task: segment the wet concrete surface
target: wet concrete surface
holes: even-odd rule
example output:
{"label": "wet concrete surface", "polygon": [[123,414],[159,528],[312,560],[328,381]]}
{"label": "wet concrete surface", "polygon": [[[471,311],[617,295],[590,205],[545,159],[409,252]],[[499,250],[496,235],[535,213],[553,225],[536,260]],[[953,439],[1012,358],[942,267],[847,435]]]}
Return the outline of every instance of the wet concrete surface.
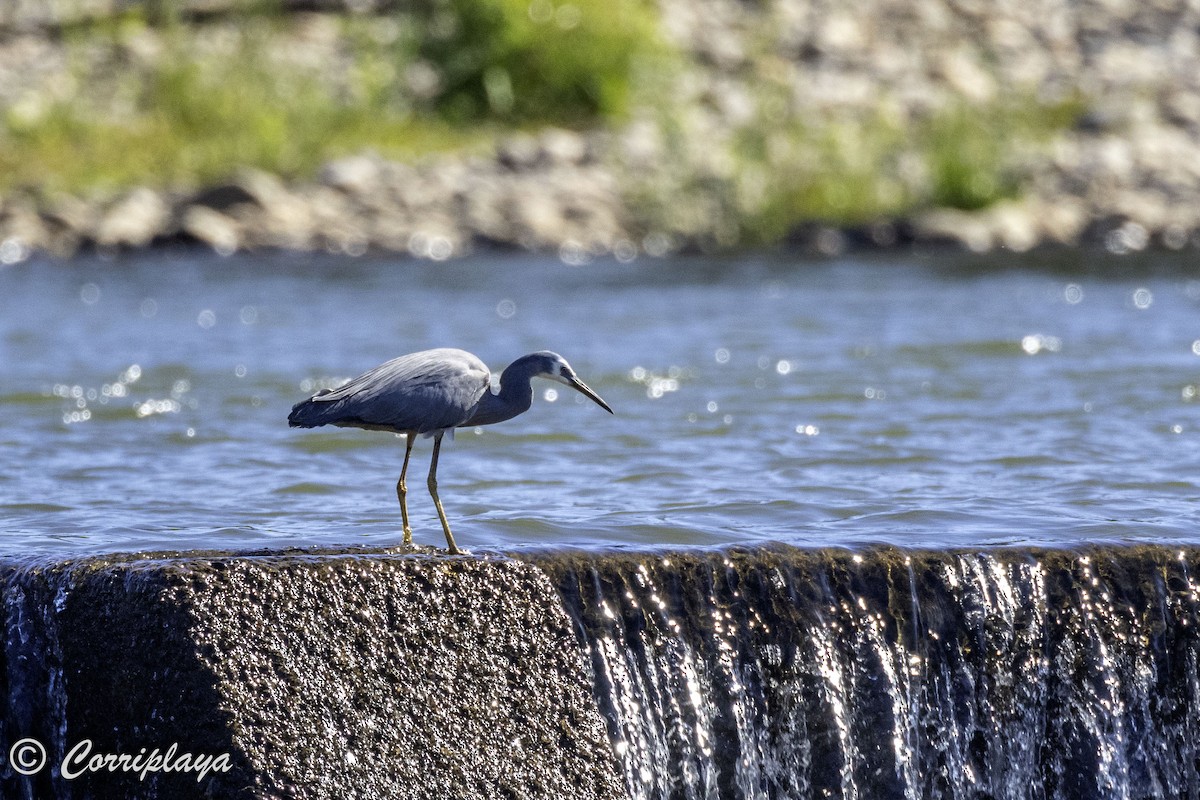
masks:
{"label": "wet concrete surface", "polygon": [[[0,782],[5,797],[570,798],[585,800],[623,797],[614,759],[575,640],[554,589],[538,568],[502,557],[448,558],[437,554],[354,551],[246,556],[110,557],[39,566],[9,567],[6,576],[6,743],[33,736],[46,746],[49,765],[31,777],[20,776],[7,764]],[[94,753],[146,754],[178,742],[178,753],[227,755],[228,770],[140,773],[105,769],[65,779],[57,767],[82,740],[92,740]]]}

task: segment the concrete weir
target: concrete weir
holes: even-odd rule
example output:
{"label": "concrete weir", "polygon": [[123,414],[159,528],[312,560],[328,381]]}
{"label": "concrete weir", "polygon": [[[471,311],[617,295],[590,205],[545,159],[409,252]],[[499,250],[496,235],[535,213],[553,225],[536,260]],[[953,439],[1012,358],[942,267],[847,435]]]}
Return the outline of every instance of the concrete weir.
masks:
{"label": "concrete weir", "polygon": [[[0,781],[4,798],[185,798],[189,797],[420,798],[569,798],[605,800],[626,796],[570,623],[547,576],[531,564],[500,557],[466,558],[354,551],[259,555],[183,554],[171,557],[107,557],[6,569],[3,748],[29,737],[46,747],[46,766],[28,777],[17,772],[10,753]],[[91,741],[90,760],[98,754],[142,755],[142,763],[176,743],[175,764],[184,753],[228,757],[201,777],[197,768],[145,771],[74,761],[63,774],[64,759],[83,741]]]}
{"label": "concrete weir", "polygon": [[361,550],[123,555],[4,566],[3,726],[0,795],[6,798],[545,798],[549,800],[716,798],[967,798],[1200,797],[1200,548],[1152,546],[937,551],[801,549],[768,545],[697,551],[551,551],[452,558],[430,551]]}

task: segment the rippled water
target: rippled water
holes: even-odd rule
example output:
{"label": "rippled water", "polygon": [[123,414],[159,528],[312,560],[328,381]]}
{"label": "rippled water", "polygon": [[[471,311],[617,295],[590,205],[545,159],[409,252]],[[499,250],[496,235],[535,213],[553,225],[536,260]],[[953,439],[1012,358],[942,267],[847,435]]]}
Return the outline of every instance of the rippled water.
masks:
{"label": "rippled water", "polygon": [[[560,351],[617,412],[612,417],[557,384],[538,382],[532,411],[498,427],[462,431],[443,451],[439,486],[460,544],[469,548],[539,544],[705,544],[772,539],[801,544],[997,545],[1109,540],[1198,541],[1200,528],[1200,276],[1182,257],[1096,263],[1079,253],[1010,258],[1002,263],[951,255],[805,263],[780,257],[599,262],[577,267],[518,255],[485,256],[449,263],[288,256],[220,258],[171,251],[132,258],[26,263],[0,269],[0,547],[7,553],[399,542],[399,515],[394,494],[404,443],[390,434],[343,429],[293,430],[285,423],[290,406],[310,393],[407,351],[453,345],[476,352],[497,372],[514,356],[543,347]],[[419,441],[409,486],[417,541],[441,546],[443,539],[423,482],[430,443]]]}

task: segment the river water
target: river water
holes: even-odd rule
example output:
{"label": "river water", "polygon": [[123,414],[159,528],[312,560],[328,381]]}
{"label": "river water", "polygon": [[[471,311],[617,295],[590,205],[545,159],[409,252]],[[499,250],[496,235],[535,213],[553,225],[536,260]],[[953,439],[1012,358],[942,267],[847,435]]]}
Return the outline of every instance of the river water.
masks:
{"label": "river water", "polygon": [[[448,263],[281,255],[222,258],[192,251],[161,251],[132,257],[27,262],[0,269],[0,554],[63,555],[131,550],[399,543],[400,523],[394,488],[405,446],[391,434],[346,429],[290,430],[285,420],[293,403],[396,355],[435,346],[458,346],[480,355],[496,373],[519,354],[545,348],[560,351],[617,412],[612,417],[560,385],[539,381],[532,411],[497,427],[461,431],[443,450],[438,484],[460,546],[511,549],[560,543],[585,546],[706,545],[773,540],[798,545],[976,546],[1200,541],[1200,274],[1183,255],[1122,259],[1074,252],[986,259],[946,253],[805,261],[783,255],[595,262],[572,266],[551,258],[491,253]],[[409,480],[416,541],[441,546],[444,540],[423,484],[430,442],[420,440]]]}

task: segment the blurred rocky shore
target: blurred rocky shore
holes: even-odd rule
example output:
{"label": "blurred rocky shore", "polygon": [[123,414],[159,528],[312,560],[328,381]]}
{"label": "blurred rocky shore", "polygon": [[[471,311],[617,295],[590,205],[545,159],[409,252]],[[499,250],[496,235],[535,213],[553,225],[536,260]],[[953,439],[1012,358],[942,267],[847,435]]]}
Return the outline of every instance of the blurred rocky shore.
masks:
{"label": "blurred rocky shore", "polygon": [[[686,250],[713,250],[755,244],[754,225],[767,218],[783,244],[832,255],[850,248],[948,242],[978,252],[1000,247],[1021,251],[1041,245],[1098,246],[1113,252],[1200,247],[1200,6],[1181,0],[868,0],[849,6],[829,0],[657,0],[663,37],[681,56],[659,74],[639,78],[658,89],[636,95],[626,119],[598,130],[571,131],[556,127],[498,136],[492,152],[422,156],[400,163],[369,152],[329,161],[313,179],[287,180],[259,170],[240,169],[224,182],[202,187],[124,187],[77,195],[28,185],[0,195],[0,262],[11,263],[38,251],[65,257],[82,249],[124,249],[182,242],[202,243],[221,253],[264,247],[359,254],[374,250],[401,251],[429,259],[446,259],[483,245],[556,252],[569,263],[609,254],[623,259]],[[907,133],[945,109],[1004,108],[1033,114],[1066,104],[1077,110],[1066,123],[1004,151],[997,172],[1011,190],[979,193],[987,202],[947,203],[932,187],[939,178],[929,158],[905,150]],[[0,106],[11,113],[30,93],[62,82],[72,62],[61,32],[70,14],[88,13],[89,3],[45,4],[0,0]],[[873,170],[871,182],[846,180],[842,193],[875,192],[880,214],[830,215],[775,199],[799,193],[827,159],[833,187],[822,189],[838,202],[837,171]],[[388,3],[299,3],[293,17],[314,57],[346,46],[328,19],[344,13],[387,15]],[[885,126],[898,143],[864,166],[854,160],[873,126]],[[828,132],[821,150],[798,140],[794,132],[819,124]],[[96,13],[112,13],[113,2],[96,1]],[[210,4],[193,7],[198,19]],[[298,46],[285,37],[278,48]]]}

